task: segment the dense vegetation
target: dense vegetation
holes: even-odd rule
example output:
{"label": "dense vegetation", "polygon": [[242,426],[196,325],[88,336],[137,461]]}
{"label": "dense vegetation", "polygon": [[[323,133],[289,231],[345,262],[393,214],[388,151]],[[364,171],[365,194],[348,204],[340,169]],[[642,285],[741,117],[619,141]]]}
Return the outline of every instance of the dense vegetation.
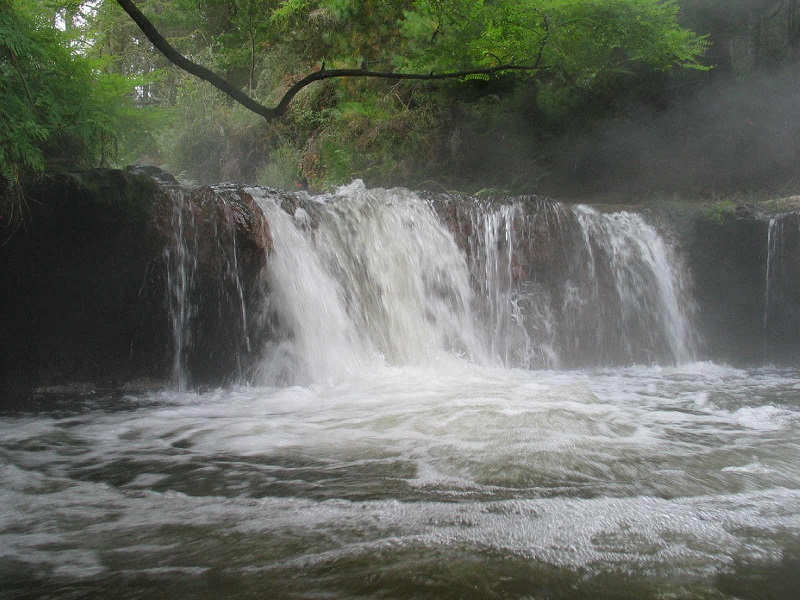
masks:
{"label": "dense vegetation", "polygon": [[107,160],[113,148],[116,128],[121,127],[130,85],[115,75],[102,73],[102,64],[83,55],[80,38],[68,28],[59,30],[52,25],[60,9],[40,2],[0,0],[0,135],[0,184],[15,191],[22,176],[29,173],[39,173],[58,164],[79,166]]}
{"label": "dense vegetation", "polygon": [[[687,98],[722,72],[738,79],[792,63],[800,30],[795,2],[688,0],[306,0],[148,0],[136,3],[179,51],[195,62],[207,66],[263,104],[273,105],[293,82],[316,69],[352,68],[379,71],[431,73],[508,64],[533,65],[538,68],[436,82],[392,81],[364,78],[326,80],[303,89],[284,117],[269,122],[244,109],[213,88],[168,64],[114,0],[0,0],[0,185],[7,200],[14,196],[22,178],[46,171],[107,163],[121,165],[136,161],[159,165],[186,179],[201,181],[239,180],[289,188],[304,177],[317,189],[361,177],[369,183],[439,186],[469,191],[490,188],[511,192],[568,189],[578,158],[601,150],[593,136],[604,124],[648,110],[664,112],[675,99],[674,86],[683,86]],[[731,39],[758,40],[738,52]],[[716,44],[708,51],[708,40],[684,25],[709,33]],[[18,197],[3,210],[20,205]]]}

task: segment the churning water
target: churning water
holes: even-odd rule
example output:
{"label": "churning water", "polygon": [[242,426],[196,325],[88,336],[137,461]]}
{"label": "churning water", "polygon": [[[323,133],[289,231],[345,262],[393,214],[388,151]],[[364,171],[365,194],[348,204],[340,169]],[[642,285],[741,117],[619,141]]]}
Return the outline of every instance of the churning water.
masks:
{"label": "churning water", "polygon": [[378,360],[392,365],[427,364],[453,355],[481,365],[530,368],[683,363],[694,359],[696,343],[692,329],[693,303],[679,255],[641,216],[630,213],[601,214],[586,206],[572,207],[530,198],[509,204],[437,198],[427,202],[407,190],[368,190],[358,181],[330,197],[310,198],[290,209],[280,207],[265,189],[249,190],[267,215],[274,235],[275,253],[270,258],[267,314],[278,326],[255,381],[269,384],[320,381]]}
{"label": "churning water", "polygon": [[367,191],[356,184],[329,198],[309,199],[283,211],[265,190],[251,190],[267,215],[274,240],[262,317],[274,331],[249,385],[202,393],[64,395],[0,413],[0,590],[9,597],[508,598],[795,598],[800,581],[800,372],[773,368],[737,369],[695,360],[690,289],[673,247],[638,216],[529,202],[464,206],[425,201],[406,191]]}

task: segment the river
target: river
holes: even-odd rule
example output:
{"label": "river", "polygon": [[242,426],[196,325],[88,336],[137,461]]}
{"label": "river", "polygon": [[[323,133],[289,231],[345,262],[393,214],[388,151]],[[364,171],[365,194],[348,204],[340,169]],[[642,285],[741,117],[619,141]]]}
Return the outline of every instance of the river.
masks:
{"label": "river", "polygon": [[735,368],[698,359],[701,342],[693,338],[691,294],[675,250],[638,216],[626,214],[602,215],[584,207],[551,210],[547,218],[570,244],[563,279],[523,281],[521,228],[513,206],[487,206],[472,214],[468,249],[444,228],[431,206],[413,195],[367,191],[357,186],[288,214],[255,189],[275,237],[263,317],[275,331],[249,381],[219,389],[192,391],[185,373],[175,372],[176,389],[156,392],[49,390],[0,411],[0,589],[5,597],[380,598],[673,599],[796,598],[800,580],[800,370],[774,367]]}

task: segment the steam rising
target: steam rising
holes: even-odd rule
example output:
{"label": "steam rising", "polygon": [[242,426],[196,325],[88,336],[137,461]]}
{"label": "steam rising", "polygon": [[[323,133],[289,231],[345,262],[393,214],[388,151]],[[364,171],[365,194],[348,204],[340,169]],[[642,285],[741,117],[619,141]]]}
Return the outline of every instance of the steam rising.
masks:
{"label": "steam rising", "polygon": [[640,105],[632,114],[602,122],[587,134],[565,138],[556,143],[564,178],[572,179],[574,188],[596,193],[608,191],[632,194],[665,192],[707,194],[714,191],[766,191],[787,193],[798,188],[800,169],[800,68],[796,67],[739,81],[718,80],[700,89],[690,97],[674,101],[665,112]]}

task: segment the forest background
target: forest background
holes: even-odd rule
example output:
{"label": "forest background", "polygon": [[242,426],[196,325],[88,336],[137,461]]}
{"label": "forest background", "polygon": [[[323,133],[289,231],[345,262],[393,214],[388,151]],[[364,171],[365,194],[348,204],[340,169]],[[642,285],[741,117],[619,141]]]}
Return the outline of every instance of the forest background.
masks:
{"label": "forest background", "polygon": [[288,189],[307,181],[312,189],[326,189],[361,177],[368,185],[455,190],[475,194],[539,193],[565,198],[639,202],[656,196],[785,195],[800,190],[800,0],[503,0],[145,0],[136,4],[183,55],[217,72],[259,102],[272,106],[297,79],[320,69],[351,68],[382,72],[432,73],[515,64],[537,68],[437,81],[399,81],[358,77],[326,80],[303,88],[280,119],[264,120],[202,81],[170,65],[114,0],[0,0],[0,190],[5,218],[12,218],[25,180],[51,172],[95,166],[157,165],[188,181],[206,183],[232,180]]}

